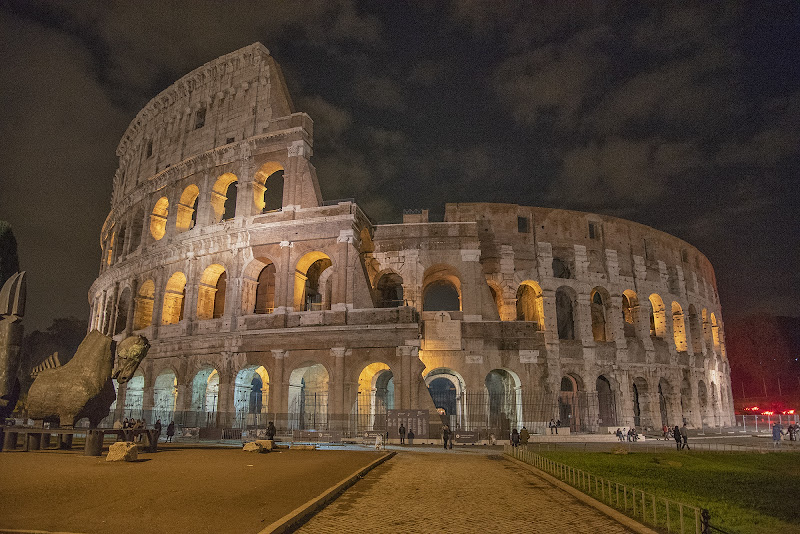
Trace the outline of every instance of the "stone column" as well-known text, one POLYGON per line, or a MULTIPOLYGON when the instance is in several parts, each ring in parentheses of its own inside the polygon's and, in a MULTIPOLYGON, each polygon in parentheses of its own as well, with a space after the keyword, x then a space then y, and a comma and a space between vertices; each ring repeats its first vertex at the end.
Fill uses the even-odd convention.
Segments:
POLYGON ((282 241, 280 244, 280 259, 276 269, 275 300, 275 309, 274 313, 284 313, 288 311, 293 311, 293 288, 290 282, 294 280, 294 273, 295 269, 293 264, 291 252, 293 244, 289 241, 282 241))
POLYGON ((329 418, 333 424, 335 430, 346 428, 347 414, 344 408, 345 357, 346 347, 332 347, 330 350, 334 358, 333 378, 329 382, 329 392, 332 402, 329 402, 329 418))
POLYGON ((222 358, 222 363, 218 369, 220 380, 219 384, 218 397, 217 425, 224 427, 231 426, 233 420, 235 385, 235 376, 229 367, 229 361, 232 355, 228 353, 223 353, 222 358))
POLYGON ((130 299, 128 303, 127 316, 125 330, 125 335, 130 336, 133 330, 134 317, 136 306, 135 306, 138 295, 138 283, 135 278, 130 281, 130 299))
POLYGON ((119 383, 117 390, 116 405, 113 416, 115 421, 119 420, 121 421, 124 417, 124 412, 126 400, 127 386, 127 382, 125 383, 119 383))
POLYGON ((461 281, 461 308, 463 315, 465 321, 476 320, 482 320, 482 308, 481 289, 485 284, 485 279, 479 262, 481 250, 463 249, 460 252, 462 261, 461 268, 463 278, 461 281))
POLYGON ((349 308, 352 308, 353 290, 350 286, 351 281, 349 259, 349 250, 354 242, 354 233, 352 229, 341 230, 337 242, 337 262, 335 265, 335 277, 333 281, 331 304, 331 310, 338 311, 343 311, 349 308))
POLYGON ((285 428, 287 419, 288 409, 288 384, 284 376, 284 365, 287 351, 278 349, 271 350, 274 361, 273 377, 271 378, 270 391, 270 411, 274 413, 276 418, 275 425, 282 423, 283 428, 285 428))

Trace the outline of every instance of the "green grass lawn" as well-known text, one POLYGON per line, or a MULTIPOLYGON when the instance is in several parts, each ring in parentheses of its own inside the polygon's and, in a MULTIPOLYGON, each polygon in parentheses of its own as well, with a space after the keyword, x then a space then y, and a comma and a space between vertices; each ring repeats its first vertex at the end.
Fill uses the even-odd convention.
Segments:
POLYGON ((800 533, 800 453, 725 453, 664 451, 657 453, 632 453, 625 455, 606 453, 568 452, 542 452, 543 456, 561 463, 674 500, 708 509, 711 514, 711 524, 729 532, 746 534, 771 532, 800 533))

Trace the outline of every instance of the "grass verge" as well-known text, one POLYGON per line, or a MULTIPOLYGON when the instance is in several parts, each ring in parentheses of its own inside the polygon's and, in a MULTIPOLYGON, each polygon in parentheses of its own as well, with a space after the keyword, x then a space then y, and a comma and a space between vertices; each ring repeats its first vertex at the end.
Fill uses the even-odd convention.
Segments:
POLYGON ((726 531, 744 534, 754 534, 767 532, 800 533, 800 506, 797 500, 797 489, 800 484, 800 454, 719 453, 705 452, 701 453, 673 452, 616 454, 601 452, 550 452, 539 453, 552 460, 674 500, 707 508, 711 514, 711 524, 726 531))

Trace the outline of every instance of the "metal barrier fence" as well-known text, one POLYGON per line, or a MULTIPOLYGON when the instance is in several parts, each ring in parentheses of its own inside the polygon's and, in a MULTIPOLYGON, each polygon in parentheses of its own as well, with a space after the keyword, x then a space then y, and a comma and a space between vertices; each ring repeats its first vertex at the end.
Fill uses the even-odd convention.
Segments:
POLYGON ((665 528, 667 532, 703 534, 708 531, 708 515, 700 508, 655 495, 629 485, 603 478, 573 467, 553 461, 532 451, 516 447, 505 446, 505 454, 531 465, 549 474, 633 518, 658 528, 665 528))
POLYGON ((770 432, 774 423, 779 423, 783 426, 785 430, 788 425, 795 425, 800 424, 800 415, 796 414, 788 414, 758 415, 755 414, 751 415, 735 415, 735 421, 736 427, 741 429, 744 432, 770 432))

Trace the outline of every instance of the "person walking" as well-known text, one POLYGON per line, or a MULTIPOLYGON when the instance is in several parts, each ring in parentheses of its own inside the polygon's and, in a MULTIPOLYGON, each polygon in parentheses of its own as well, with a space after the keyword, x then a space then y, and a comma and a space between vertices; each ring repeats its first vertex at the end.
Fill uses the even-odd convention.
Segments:
POLYGON ((521 431, 520 432, 520 443, 523 445, 527 445, 530 437, 530 433, 529 432, 525 426, 523 426, 521 431))
POLYGON ((779 448, 780 446, 781 437, 783 433, 782 426, 779 422, 774 423, 772 431, 773 445, 774 448, 779 448))
POLYGON ((168 426, 167 429, 166 434, 167 438, 166 442, 172 442, 172 439, 175 433, 175 425, 174 421, 171 421, 168 426))
POLYGON ((405 426, 401 423, 401 424, 398 430, 398 433, 400 437, 400 444, 403 445, 405 444, 406 430, 405 426))
POLYGON ((680 434, 682 442, 681 447, 681 449, 685 448, 690 451, 690 447, 688 445, 688 428, 686 423, 684 422, 683 426, 680 429, 680 434))
POLYGON ((155 439, 156 443, 158 442, 162 429, 162 424, 159 418, 157 420, 153 427, 156 432, 155 439))
POLYGON ((450 438, 450 430, 448 426, 443 424, 442 431, 443 446, 445 450, 448 448, 448 442, 450 438))
POLYGON ((674 439, 676 442, 676 446, 677 450, 681 450, 682 439, 680 431, 680 427, 676 424, 673 429, 673 435, 674 439))
POLYGON ((516 428, 513 428, 511 434, 511 446, 515 448, 519 446, 520 440, 520 436, 516 428))

